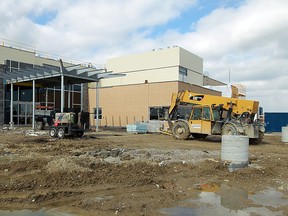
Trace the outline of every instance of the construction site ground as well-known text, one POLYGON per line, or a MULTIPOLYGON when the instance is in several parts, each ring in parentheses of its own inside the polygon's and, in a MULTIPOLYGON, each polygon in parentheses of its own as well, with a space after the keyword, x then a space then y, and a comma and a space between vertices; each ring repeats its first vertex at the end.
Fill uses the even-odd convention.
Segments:
MULTIPOLYGON (((277 215, 288 215, 288 205, 286 205, 288 192, 288 144, 281 143, 281 134, 265 134, 263 145, 249 145, 249 167, 231 171, 221 160, 221 137, 209 136, 204 140, 176 140, 171 136, 163 134, 131 134, 123 130, 115 131, 103 130, 99 132, 88 132, 81 138, 71 138, 59 139, 49 137, 47 131, 34 132, 21 128, 17 128, 13 130, 4 130, 0 132, 0 214, 4 215, 18 210, 45 211, 53 210, 61 215, 150 215, 184 215, 168 209, 175 207, 200 207, 186 200, 197 200, 203 191, 212 192, 219 195, 221 186, 225 185, 232 188, 240 188, 247 192, 248 196, 260 193, 268 189, 273 189, 277 194, 281 194, 281 201, 284 205, 269 206, 269 202, 273 202, 273 196, 266 198, 266 211, 273 212, 277 215)), ((251 199, 242 209, 252 205, 256 208, 259 204, 251 203, 251 199)), ((255 215, 263 215, 255 210, 255 215)), ((214 215, 218 215, 216 210, 214 215)))

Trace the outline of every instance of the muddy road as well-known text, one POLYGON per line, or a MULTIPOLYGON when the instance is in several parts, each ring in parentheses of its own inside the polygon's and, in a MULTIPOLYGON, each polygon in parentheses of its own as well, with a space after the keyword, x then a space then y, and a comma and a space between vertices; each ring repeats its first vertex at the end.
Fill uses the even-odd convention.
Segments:
POLYGON ((280 135, 266 134, 263 145, 249 145, 249 167, 230 172, 225 164, 220 161, 221 141, 218 137, 208 137, 202 141, 191 140, 183 141, 174 140, 171 136, 160 134, 130 134, 120 131, 87 132, 83 138, 58 140, 50 138, 47 133, 37 134, 30 133, 26 130, 17 129, 13 131, 0 131, 0 215, 12 215, 10 210, 17 211, 30 210, 35 212, 40 211, 56 211, 53 215, 154 215, 202 215, 191 213, 193 209, 200 209, 202 192, 212 193, 220 197, 222 211, 230 212, 247 210, 245 215, 288 215, 288 156, 287 152, 288 144, 281 143, 280 135), (246 191, 246 197, 241 208, 225 209, 222 204, 221 188, 231 189, 228 194, 233 195, 233 187, 246 191), (268 189, 274 191, 265 195, 264 204, 255 203, 255 195, 268 189), (280 200, 277 205, 268 205, 275 197, 276 193, 280 200), (188 200, 198 200, 199 204, 184 202, 188 200), (173 207, 180 207, 175 210, 173 207))

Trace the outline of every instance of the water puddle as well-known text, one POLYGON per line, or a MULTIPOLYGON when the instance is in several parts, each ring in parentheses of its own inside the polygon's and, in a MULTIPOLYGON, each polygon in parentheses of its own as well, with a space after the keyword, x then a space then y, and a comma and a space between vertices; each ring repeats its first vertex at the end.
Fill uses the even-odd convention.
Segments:
POLYGON ((245 190, 238 187, 234 187, 223 184, 221 186, 214 184, 205 184, 198 187, 201 191, 198 198, 194 199, 186 200, 182 202, 176 207, 161 209, 161 213, 168 215, 174 216, 178 215, 185 216, 200 216, 204 215, 223 216, 240 216, 259 215, 280 216, 288 214, 280 208, 288 205, 288 197, 279 192, 272 188, 269 188, 266 190, 256 194, 249 193, 245 190))
POLYGON ((22 210, 12 210, 14 211, 6 210, 0 210, 0 215, 11 216, 72 216, 72 214, 65 213, 54 210, 49 210, 42 208, 44 209, 36 210, 30 210, 26 209, 22 210))

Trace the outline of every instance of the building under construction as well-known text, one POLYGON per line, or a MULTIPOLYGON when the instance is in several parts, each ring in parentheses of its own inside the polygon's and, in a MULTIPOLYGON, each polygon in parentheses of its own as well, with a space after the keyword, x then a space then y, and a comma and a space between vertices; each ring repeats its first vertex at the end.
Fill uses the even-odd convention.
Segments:
POLYGON ((47 75, 51 77, 50 81, 42 82, 36 81, 34 95, 36 105, 49 106, 59 110, 72 110, 79 111, 84 110, 90 112, 90 125, 96 125, 95 118, 97 103, 98 101, 99 126, 117 126, 124 127, 128 124, 152 120, 164 120, 169 107, 172 93, 185 90, 208 94, 221 95, 221 92, 205 88, 204 85, 223 85, 224 83, 211 79, 203 74, 203 59, 196 55, 180 47, 170 47, 127 56, 119 57, 107 60, 106 67, 101 69, 96 69, 82 62, 64 61, 63 66, 70 69, 64 76, 76 78, 67 79, 63 82, 52 82, 53 73, 61 75, 59 59, 41 55, 34 50, 21 47, 15 47, 3 43, 0 47, 0 58, 1 82, 0 120, 1 124, 9 124, 12 118, 15 125, 31 125, 33 120, 33 90, 32 81, 37 77, 43 81, 47 75), (14 82, 12 95, 11 93, 11 84, 6 81, 14 82), (29 77, 29 82, 23 81, 25 77, 29 77), (112 77, 114 74, 118 77, 107 79, 100 79, 112 77), (85 80, 83 85, 78 79, 85 80), (78 68, 76 72, 72 67, 78 68), (79 67, 86 68, 81 71, 79 67), (97 95, 96 86, 99 90, 97 95), (45 71, 45 67, 50 69, 45 71), (98 76, 101 71, 102 75, 98 76))

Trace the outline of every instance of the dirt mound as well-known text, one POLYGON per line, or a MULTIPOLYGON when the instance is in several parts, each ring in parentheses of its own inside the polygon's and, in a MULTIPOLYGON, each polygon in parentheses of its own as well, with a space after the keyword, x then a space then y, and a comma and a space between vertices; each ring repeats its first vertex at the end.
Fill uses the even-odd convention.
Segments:
POLYGON ((45 168, 49 173, 57 172, 61 171, 66 172, 80 171, 82 172, 89 171, 89 168, 82 167, 76 163, 78 162, 68 157, 61 157, 59 156, 55 158, 46 165, 45 168))

